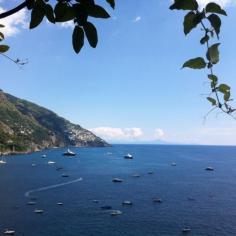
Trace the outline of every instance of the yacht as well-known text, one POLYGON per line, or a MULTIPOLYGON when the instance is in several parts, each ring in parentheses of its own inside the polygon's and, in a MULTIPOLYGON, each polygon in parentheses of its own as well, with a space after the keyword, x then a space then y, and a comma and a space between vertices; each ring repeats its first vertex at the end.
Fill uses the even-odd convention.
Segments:
POLYGON ((123 207, 124 206, 132 206, 134 204, 130 201, 126 201, 128 200, 122 202, 123 207))
POLYGON ((191 229, 187 227, 183 228, 182 231, 183 233, 187 233, 191 232, 191 229))
POLYGON ((48 161, 48 163, 49 165, 54 164, 56 163, 53 161, 48 161))
POLYGON ((68 150, 62 154, 65 156, 76 156, 76 153, 71 151, 70 149, 66 149, 68 150))
POLYGON ((214 168, 210 166, 208 167, 204 170, 210 171, 214 171, 214 168))
POLYGON ((154 197, 153 202, 158 203, 162 203, 162 199, 160 198, 155 198, 154 197))
POLYGON ((115 183, 122 182, 123 182, 123 180, 119 178, 115 178, 111 181, 113 182, 117 182, 115 183))
POLYGON ((34 213, 41 214, 45 211, 41 209, 36 209, 35 208, 34 213))
POLYGON ((8 230, 8 229, 4 231, 4 234, 7 235, 14 235, 15 233, 15 231, 13 230, 8 230))
POLYGON ((124 158, 127 159, 133 159, 133 156, 129 153, 125 155, 124 158))
POLYGON ((117 216, 122 214, 123 213, 119 210, 115 210, 111 211, 110 215, 113 216, 117 216))

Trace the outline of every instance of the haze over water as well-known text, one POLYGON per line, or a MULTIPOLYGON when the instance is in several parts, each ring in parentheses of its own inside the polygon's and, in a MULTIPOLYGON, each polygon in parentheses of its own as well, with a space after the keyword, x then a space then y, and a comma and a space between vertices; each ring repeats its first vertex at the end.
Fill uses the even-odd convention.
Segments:
POLYGON ((192 229, 190 235, 200 236, 205 235, 214 236, 235 235, 236 231, 235 223, 236 219, 236 147, 202 146, 135 145, 114 145, 113 147, 103 148, 71 148, 79 155, 75 158, 67 158, 62 156, 64 149, 58 149, 26 155, 7 157, 7 165, 0 165, 0 232, 7 228, 16 230, 16 235, 35 236, 76 236, 80 235, 87 236, 171 236, 182 235, 182 228, 186 226, 192 229), (109 205, 115 210, 121 210, 124 214, 114 217, 110 216, 110 212, 101 210, 100 206, 109 205), (36 206, 26 205, 31 197, 36 197, 36 206), (123 200, 129 200, 133 202, 133 207, 122 206, 123 200), (134 160, 126 160, 122 157, 128 153, 133 154, 134 160), (124 179, 123 183, 113 183, 112 179, 116 177, 124 179), (163 203, 152 203, 155 196, 162 199, 163 203), (44 210, 42 216, 33 212, 35 208, 44 210), (208 166, 213 166, 215 171, 209 172, 204 169, 208 166), (57 162, 53 165, 47 165, 49 160, 57 162), (140 178, 134 178, 132 174, 140 174, 140 178), (60 177, 64 173, 69 174, 67 178, 60 177), (47 158, 40 158, 43 153, 47 154, 47 158), (59 172, 56 167, 64 167, 59 172), (176 166, 171 166, 172 162, 176 162, 176 166), (62 201, 63 206, 56 205, 62 201), (154 174, 148 174, 151 170, 154 174), (33 162, 37 166, 32 166, 33 162), (96 199, 98 203, 92 201, 96 199))

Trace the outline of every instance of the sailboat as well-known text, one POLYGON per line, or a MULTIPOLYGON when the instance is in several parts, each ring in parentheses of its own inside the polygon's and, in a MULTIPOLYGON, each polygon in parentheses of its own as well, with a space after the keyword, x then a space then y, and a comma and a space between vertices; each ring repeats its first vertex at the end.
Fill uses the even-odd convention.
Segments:
POLYGON ((76 154, 77 153, 73 152, 68 148, 66 152, 63 153, 64 156, 75 156, 76 154))

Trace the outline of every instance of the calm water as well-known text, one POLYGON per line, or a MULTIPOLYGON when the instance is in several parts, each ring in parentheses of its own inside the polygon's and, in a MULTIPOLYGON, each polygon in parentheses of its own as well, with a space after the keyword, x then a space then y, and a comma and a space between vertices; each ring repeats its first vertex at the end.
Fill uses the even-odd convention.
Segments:
POLYGON ((7 158, 7 164, 0 166, 0 232, 7 228, 16 230, 16 235, 35 236, 158 236, 183 235, 182 230, 184 226, 190 227, 192 231, 189 235, 202 236, 213 236, 236 235, 236 147, 179 146, 125 145, 117 145, 107 148, 73 148, 72 150, 77 152, 79 157, 69 159, 62 156, 63 149, 50 150, 40 153, 16 156, 7 158), (59 183, 58 187, 45 189, 37 192, 31 192, 30 197, 37 197, 37 204, 33 206, 26 205, 30 198, 24 195, 29 191, 33 191, 43 187, 51 186, 59 183), (104 205, 110 205, 115 209, 124 212, 120 216, 112 217, 109 212, 99 209, 104 205), (130 200, 135 204, 131 207, 125 207, 120 204, 125 200, 130 200), (134 160, 124 160, 123 155, 129 152, 134 155, 134 160), (115 176, 123 179, 124 183, 111 183, 115 176), (153 197, 162 197, 163 203, 153 203, 153 197), (33 212, 35 208, 43 209, 44 213, 40 215, 33 212), (73 182, 62 187, 61 183, 77 180, 81 177, 82 181, 73 182), (213 166, 216 170, 212 172, 205 171, 206 166, 213 166), (47 165, 48 160, 55 161, 56 165, 47 165), (43 153, 48 154, 46 159, 40 158, 43 153), (62 173, 69 174, 68 178, 61 177, 62 173), (140 178, 132 177, 136 173, 141 174, 140 178), (63 202, 64 206, 58 206, 56 202, 63 202), (171 166, 171 162, 176 162, 177 166, 171 166), (57 167, 64 167, 61 171, 56 170, 57 167), (100 203, 93 203, 94 199, 98 199, 100 203), (153 171, 154 175, 149 175, 148 171, 153 171), (188 197, 196 199, 191 202, 188 197), (31 163, 37 164, 34 168, 31 163))

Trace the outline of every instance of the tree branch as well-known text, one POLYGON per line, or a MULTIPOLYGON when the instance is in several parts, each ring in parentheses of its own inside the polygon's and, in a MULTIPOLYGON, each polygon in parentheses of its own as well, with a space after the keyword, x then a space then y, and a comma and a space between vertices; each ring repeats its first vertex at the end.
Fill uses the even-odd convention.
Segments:
POLYGON ((0 14, 0 19, 2 19, 9 16, 14 14, 27 6, 27 4, 28 0, 25 0, 24 2, 12 9, 8 11, 4 12, 0 14))

